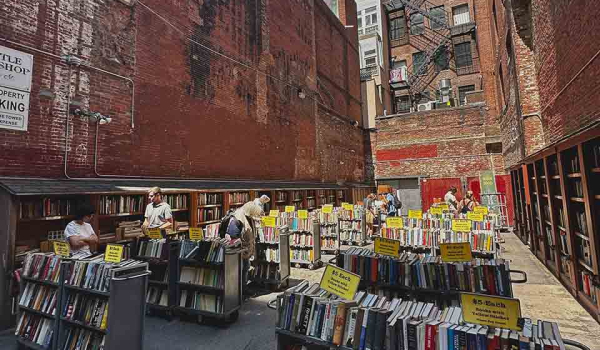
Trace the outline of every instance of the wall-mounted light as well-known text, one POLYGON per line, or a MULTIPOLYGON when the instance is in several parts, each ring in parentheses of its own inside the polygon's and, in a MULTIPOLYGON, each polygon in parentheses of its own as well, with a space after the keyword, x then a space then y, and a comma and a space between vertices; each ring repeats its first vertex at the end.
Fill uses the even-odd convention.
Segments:
POLYGON ((112 120, 113 119, 109 116, 105 116, 98 112, 86 111, 80 109, 76 109, 72 112, 76 116, 85 117, 89 118, 89 120, 93 122, 97 122, 101 125, 109 124, 112 120))
POLYGON ((303 89, 298 89, 298 96, 300 99, 304 99, 306 98, 306 94, 303 89))

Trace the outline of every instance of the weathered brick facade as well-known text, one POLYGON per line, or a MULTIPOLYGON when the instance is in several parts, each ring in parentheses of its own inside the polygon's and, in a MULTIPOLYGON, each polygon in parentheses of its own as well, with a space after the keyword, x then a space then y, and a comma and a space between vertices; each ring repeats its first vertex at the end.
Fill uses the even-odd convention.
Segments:
MULTIPOLYGON (((62 177, 65 145, 65 127, 67 98, 76 106, 110 115, 113 122, 99 127, 98 173, 119 175, 343 181, 363 181, 365 177, 365 134, 351 123, 361 121, 359 64, 356 28, 344 28, 356 23, 356 8, 353 0, 340 2, 340 20, 336 18, 321 0, 278 1, 274 0, 142 0, 138 1, 94 0, 10 0, 0 10, 0 39, 0 45, 35 54, 34 77, 27 133, 0 129, 0 175, 62 177), (120 77, 87 67, 68 66, 61 59, 22 47, 17 44, 30 46, 59 56, 72 55, 82 58, 86 64, 125 77, 120 77), (299 97, 300 88, 307 95, 304 100, 299 97)), ((72 115, 69 123, 68 174, 73 177, 94 177, 94 143, 96 124, 72 115)))

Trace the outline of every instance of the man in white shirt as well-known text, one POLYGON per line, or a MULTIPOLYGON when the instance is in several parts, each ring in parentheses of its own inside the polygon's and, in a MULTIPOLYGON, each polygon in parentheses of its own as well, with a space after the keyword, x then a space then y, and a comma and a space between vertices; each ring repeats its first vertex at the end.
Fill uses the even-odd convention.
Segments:
POLYGON ((90 224, 91 221, 95 212, 94 208, 91 204, 83 203, 77 208, 75 220, 71 221, 66 227, 64 233, 65 240, 69 243, 73 257, 76 258, 84 258, 91 255, 90 244, 98 243, 98 238, 90 224))
POLYGON ((457 192, 456 186, 455 188, 453 185, 445 195, 444 198, 444 202, 448 204, 450 211, 455 212, 457 209, 457 200, 455 196, 457 192))
POLYGON ((158 187, 153 187, 149 192, 149 198, 150 202, 147 206, 145 212, 145 220, 142 226, 144 233, 146 233, 147 229, 158 228, 163 230, 172 226, 173 222, 171 209, 168 203, 162 201, 162 190, 158 187))

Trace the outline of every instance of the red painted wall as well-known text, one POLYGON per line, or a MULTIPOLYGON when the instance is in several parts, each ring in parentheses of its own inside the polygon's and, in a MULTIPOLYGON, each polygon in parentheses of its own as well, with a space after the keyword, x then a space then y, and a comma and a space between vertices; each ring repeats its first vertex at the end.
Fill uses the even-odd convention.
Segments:
POLYGON ((439 198, 443 201, 444 196, 452 186, 456 187, 458 191, 456 195, 455 195, 458 201, 462 198, 462 189, 461 180, 458 178, 439 178, 435 179, 425 179, 421 180, 422 208, 424 212, 429 209, 433 203, 433 198, 439 198))

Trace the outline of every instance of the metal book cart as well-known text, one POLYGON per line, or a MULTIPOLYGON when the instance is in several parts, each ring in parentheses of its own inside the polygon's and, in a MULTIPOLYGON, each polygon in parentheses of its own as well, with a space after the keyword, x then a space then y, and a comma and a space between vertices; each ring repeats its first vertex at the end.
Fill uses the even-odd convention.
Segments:
POLYGON ((326 244, 321 244, 321 254, 331 254, 335 255, 339 253, 341 242, 340 244, 338 224, 325 222, 320 224, 320 235, 322 241, 327 240, 334 240, 334 245, 333 247, 325 245, 326 244))
POLYGON ((290 260, 291 264, 294 264, 297 268, 301 267, 305 267, 311 270, 313 270, 321 266, 322 266, 321 253, 321 249, 320 245, 321 241, 320 230, 320 224, 318 220, 313 220, 312 226, 313 226, 312 231, 300 230, 294 231, 290 230, 290 240, 292 239, 292 235, 296 233, 301 234, 312 235, 312 239, 313 243, 312 246, 307 246, 295 245, 292 243, 290 243, 290 260), (312 250, 312 258, 306 259, 293 259, 293 250, 301 251, 306 250, 310 257, 310 253, 312 250))
POLYGON ((291 271, 290 264, 290 244, 287 225, 279 228, 280 232, 278 242, 263 242, 257 237, 255 252, 255 258, 251 263, 255 270, 255 274, 249 279, 254 283, 268 287, 278 288, 289 285, 289 279, 291 271), (262 257, 258 250, 265 249, 270 246, 274 246, 278 247, 279 253, 279 261, 268 261, 262 257), (256 275, 260 272, 260 276, 256 275), (276 269, 273 271, 270 269, 276 269))
POLYGON ((175 290, 177 303, 174 307, 174 311, 180 315, 185 315, 196 316, 198 323, 202 323, 205 317, 234 322, 238 319, 243 300, 242 293, 242 271, 241 250, 237 249, 227 250, 226 248, 223 262, 206 262, 190 259, 178 258, 176 265, 177 269, 176 277, 177 281, 175 290), (185 266, 199 267, 217 270, 223 273, 224 282, 223 287, 213 287, 181 282, 179 280, 181 268, 185 266), (216 301, 218 296, 222 304, 222 312, 195 309, 181 304, 181 295, 183 290, 191 292, 201 292, 207 295, 215 296, 216 301))
POLYGON ((338 228, 337 226, 339 240, 340 244, 344 244, 354 246, 364 246, 368 244, 367 240, 366 229, 366 220, 364 212, 361 219, 339 219, 338 222, 338 228), (359 239, 345 239, 343 232, 354 233, 358 233, 359 239), (352 227, 354 223, 359 223, 361 229, 357 230, 352 227), (351 227, 347 228, 343 227, 345 225, 350 225, 351 227))

